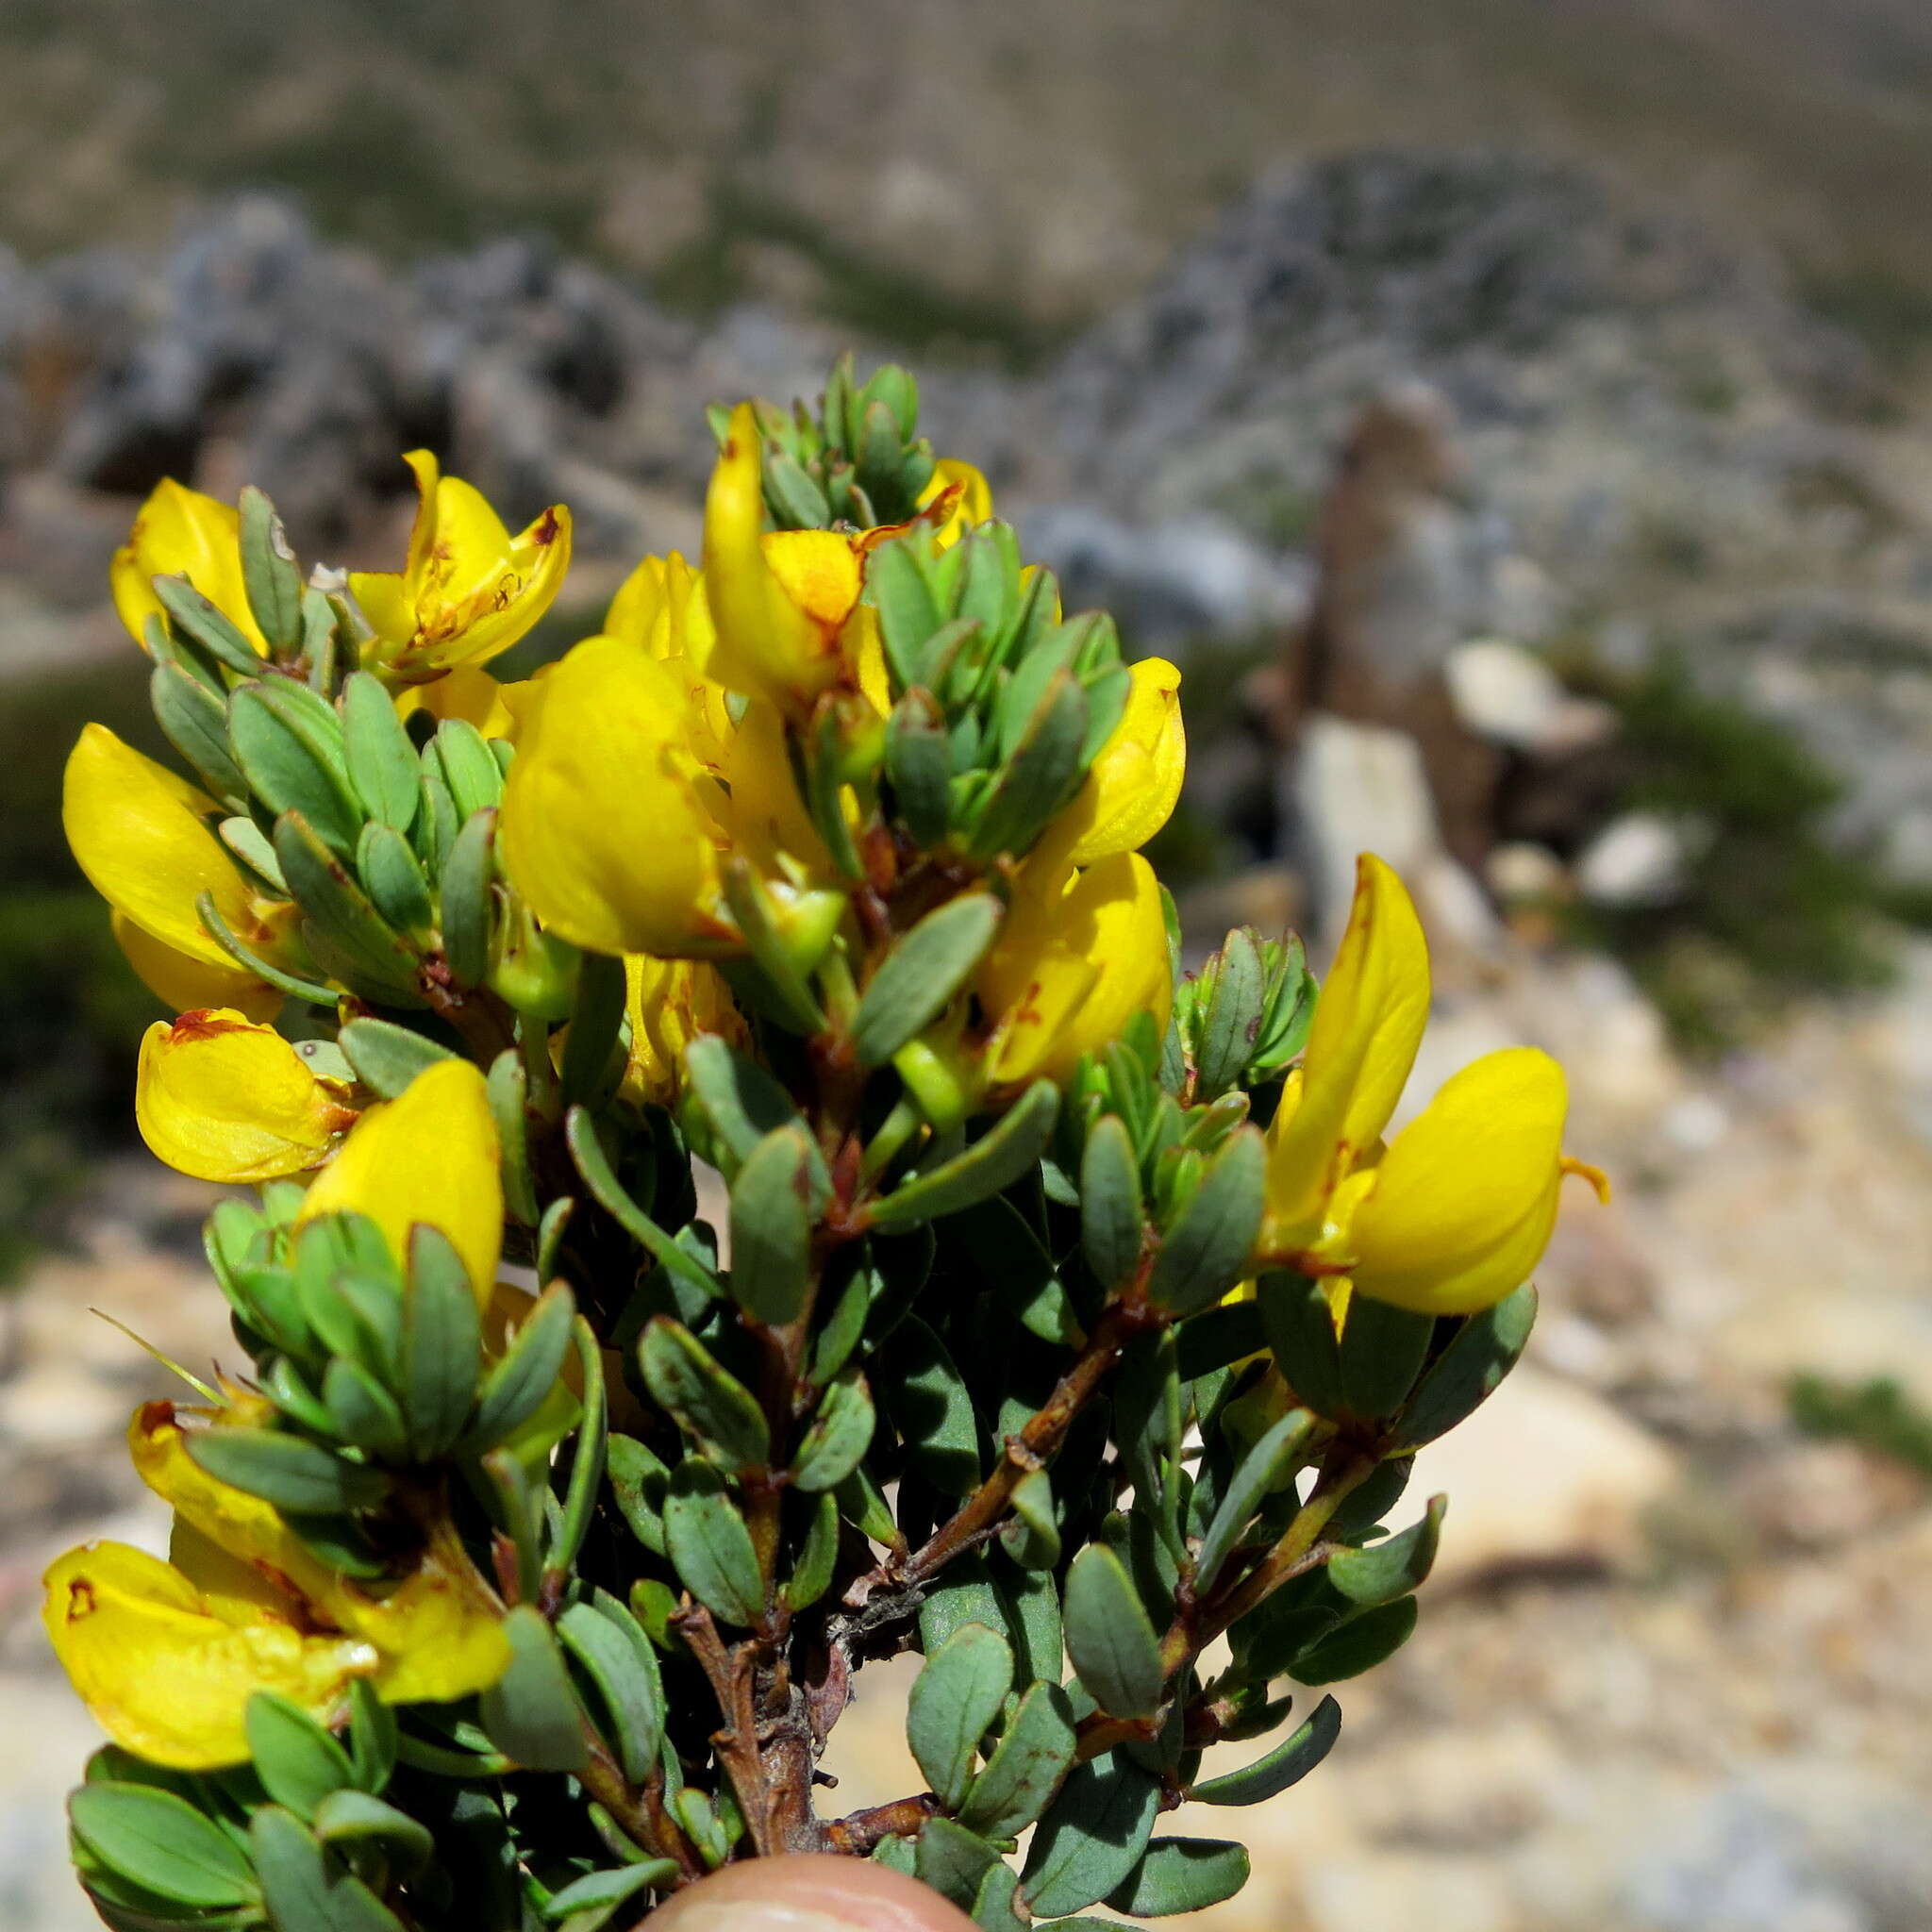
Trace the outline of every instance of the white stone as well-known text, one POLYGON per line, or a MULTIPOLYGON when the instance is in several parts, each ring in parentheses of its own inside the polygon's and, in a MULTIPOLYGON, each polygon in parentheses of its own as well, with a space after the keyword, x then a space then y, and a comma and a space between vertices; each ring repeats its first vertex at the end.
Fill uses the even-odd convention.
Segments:
POLYGON ((1683 888, 1687 843, 1682 826, 1673 819, 1656 812, 1633 811, 1615 817, 1590 843, 1576 860, 1574 874, 1578 890, 1589 903, 1610 907, 1640 907, 1669 904, 1683 888))
POLYGON ((1521 645, 1500 639, 1484 639, 1461 644, 1450 653, 1443 666, 1451 698, 1461 723, 1479 736, 1512 748, 1547 755, 1575 749, 1611 735, 1616 724, 1614 711, 1601 703, 1574 697, 1542 660, 1521 645))
POLYGON ((1569 883, 1568 870, 1547 846, 1529 841, 1509 841, 1493 847, 1485 863, 1485 877, 1491 889, 1505 905, 1558 898, 1566 894, 1569 883))

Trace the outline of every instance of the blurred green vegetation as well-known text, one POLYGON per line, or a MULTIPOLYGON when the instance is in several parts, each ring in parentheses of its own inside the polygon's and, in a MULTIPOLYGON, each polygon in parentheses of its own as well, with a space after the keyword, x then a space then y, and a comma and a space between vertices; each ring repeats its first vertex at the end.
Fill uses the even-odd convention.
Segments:
POLYGON ((1857 1382, 1840 1382, 1807 1373, 1793 1376, 1787 1388, 1787 1407, 1794 1424, 1808 1436, 1851 1441, 1859 1446, 1900 1462, 1926 1477, 1932 1477, 1932 1413, 1893 1378, 1882 1377, 1857 1382))

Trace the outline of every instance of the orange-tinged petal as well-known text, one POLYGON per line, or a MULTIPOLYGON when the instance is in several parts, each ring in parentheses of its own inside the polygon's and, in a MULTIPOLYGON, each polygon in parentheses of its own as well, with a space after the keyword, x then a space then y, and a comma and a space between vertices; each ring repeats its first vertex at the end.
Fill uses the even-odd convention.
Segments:
POLYGON ((109 905, 154 938, 194 959, 232 971, 233 961, 203 929, 196 909, 198 894, 208 891, 223 920, 241 936, 250 936, 258 924, 252 893, 205 819, 218 808, 204 793, 126 744, 102 724, 85 726, 65 767, 62 815, 67 840, 83 873, 109 905))
POLYGON ((513 885, 545 925, 575 943, 607 954, 648 953, 666 958, 715 951, 732 937, 719 916, 720 880, 714 827, 697 794, 692 758, 684 741, 690 694, 675 671, 617 638, 596 638, 578 645, 544 677, 519 723, 518 754, 508 774, 498 845, 513 885))
POLYGON ((1305 1058, 1298 1105, 1279 1115, 1270 1134, 1269 1207, 1272 1243, 1291 1247, 1309 1245, 1320 1237, 1329 1193, 1371 1154, 1389 1123, 1414 1061, 1427 1016, 1430 990, 1426 944, 1412 902, 1396 874, 1374 855, 1360 857, 1353 908, 1333 967, 1323 984, 1305 1058))
POLYGON ((985 476, 975 466, 958 459, 940 458, 917 503, 922 512, 930 509, 942 496, 950 498, 934 530, 941 549, 951 546, 968 529, 991 519, 993 513, 991 491, 985 476))
POLYGON ((982 1004, 1000 1027, 990 1074, 1002 1085, 1038 1077, 1065 1078, 1082 1055, 1107 1045, 1137 1014, 1147 1010, 1164 1028, 1173 994, 1161 892, 1152 869, 1138 854, 1121 854, 1090 868, 1063 893, 1048 881, 1030 891, 1024 874, 1005 926, 975 981, 982 1004))
POLYGON ((143 630, 146 618, 163 610, 151 586, 154 576, 182 575, 237 625, 258 652, 266 655, 268 648, 248 607, 240 556, 238 512, 234 508, 165 477, 143 503, 125 545, 115 552, 109 567, 110 588, 118 614, 135 640, 144 644, 143 630))
POLYGON ((176 1170, 198 1178, 232 1184, 259 1183, 316 1166, 354 1117, 335 1087, 317 1078, 297 1050, 270 1026, 250 1024, 239 1010, 190 1010, 171 1024, 158 1021, 147 1030, 140 1051, 136 1101, 136 1122, 150 1151, 176 1170))
POLYGON ((397 1098, 377 1104, 364 1112, 328 1164, 309 1188, 297 1216, 298 1224, 328 1212, 354 1210, 368 1216, 381 1230, 400 1262, 406 1257, 409 1229, 421 1222, 444 1233, 464 1260, 480 1305, 488 1301, 500 1254, 503 1208, 498 1137, 482 1073, 470 1061, 440 1061, 416 1076, 397 1098))
POLYGON ((1566 1078, 1557 1063, 1537 1049, 1515 1047, 1488 1055, 1449 1079, 1425 1109, 1396 1136, 1373 1174, 1346 1229, 1356 1291, 1429 1314, 1467 1314, 1491 1306, 1527 1280, 1549 1242, 1563 1170, 1560 1152, 1567 1105, 1566 1078))
POLYGON ((834 622, 829 621, 847 566, 856 577, 858 565, 844 538, 822 532, 789 533, 823 541, 766 547, 760 440, 752 405, 738 406, 708 488, 704 538, 704 572, 708 602, 717 636, 706 669, 714 679, 736 691, 798 705, 837 682, 843 665, 838 632, 857 597, 856 588, 834 622), (811 603, 794 601, 780 569, 811 603), (839 565, 832 550, 844 550, 848 565, 839 565))
POLYGON ((51 1644, 83 1702, 115 1743, 152 1762, 183 1770, 207 1770, 248 1759, 244 1723, 247 1702, 257 1690, 276 1690, 326 1724, 340 1718, 350 1682, 378 1670, 379 1655, 368 1641, 342 1634, 305 1634, 290 1620, 266 1614, 242 1624, 215 1615, 190 1581, 166 1562, 124 1543, 103 1542, 84 1546, 58 1559, 45 1574, 44 1623, 51 1644))
POLYGON ((625 958, 627 1012, 632 1032, 623 1091, 633 1100, 669 1107, 675 1103, 682 1089, 684 1051, 699 1033, 717 1034, 741 1046, 749 1043, 745 1025, 722 975, 708 962, 661 959, 635 955, 625 958))
POLYGON ((162 1002, 178 1012, 209 1008, 237 1009, 249 1021, 267 1021, 278 1012, 285 997, 280 991, 233 964, 215 965, 178 950, 144 931, 119 910, 110 911, 110 925, 114 939, 141 981, 162 1002))

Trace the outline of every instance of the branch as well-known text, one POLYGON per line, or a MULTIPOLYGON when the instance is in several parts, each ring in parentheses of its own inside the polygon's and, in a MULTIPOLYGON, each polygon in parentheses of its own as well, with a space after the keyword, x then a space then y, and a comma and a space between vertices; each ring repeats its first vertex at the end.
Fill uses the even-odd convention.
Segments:
POLYGON ((829 1850, 856 1856, 866 1856, 886 1838, 896 1835, 914 1836, 938 1810, 937 1801, 929 1794, 920 1794, 866 1809, 823 1827, 829 1850))

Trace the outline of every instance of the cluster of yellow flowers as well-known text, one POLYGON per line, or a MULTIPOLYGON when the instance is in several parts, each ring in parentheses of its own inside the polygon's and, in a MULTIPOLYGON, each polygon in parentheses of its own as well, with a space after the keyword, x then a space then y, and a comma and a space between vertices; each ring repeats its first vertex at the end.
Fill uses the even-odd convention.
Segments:
MULTIPOLYGON (((769 528, 759 421, 749 404, 729 416, 706 508, 702 566, 647 558, 617 591, 598 632, 524 682, 500 683, 486 667, 549 612, 569 567, 571 518, 558 505, 514 536, 475 489, 412 454, 421 504, 400 574, 352 574, 306 604, 347 638, 413 749, 445 724, 486 751, 488 958, 452 976, 456 946, 434 881, 455 850, 429 789, 384 815, 381 779, 349 771, 371 811, 331 835, 332 797, 308 775, 272 797, 212 740, 199 768, 219 797, 92 725, 66 768, 65 829, 137 973, 179 1017, 154 1024, 142 1045, 136 1112, 148 1146, 186 1174, 259 1186, 276 1241, 344 1212, 368 1219, 402 1269, 417 1229, 438 1230, 464 1263, 492 1359, 535 1305, 497 1281, 506 1226, 506 1114, 485 1070, 514 1044, 522 1095, 555 1082, 567 1059, 580 956, 624 961, 619 1102, 674 1107, 687 1094, 686 1050, 701 1036, 745 1043, 760 999, 820 1017, 836 1072, 856 1006, 896 933, 968 891, 998 900, 998 933, 889 1057, 916 1101, 909 1131, 934 1146, 1043 1079, 1067 1088, 1137 1024, 1165 1034, 1176 994, 1164 897, 1141 849, 1175 808, 1186 759, 1176 669, 1158 658, 1129 666, 1074 782, 1012 845, 941 838, 925 850, 880 808, 886 726, 908 697, 873 563, 908 539, 934 570, 991 515, 985 480, 965 463, 939 463, 908 521, 886 527, 769 528), (345 1024, 371 1011, 370 974, 396 1009, 428 1012, 452 1046, 387 1099, 334 1044, 275 1024, 291 992, 345 1024), (348 949, 295 883, 276 816, 295 812, 319 834, 324 883, 402 936, 403 962, 348 949)), ((490 1685, 506 1665, 501 1602, 432 1508, 407 1576, 367 1587, 320 1556, 272 1505, 219 1478, 190 1451, 198 1435, 262 1423, 277 1407, 255 1388, 225 1382, 200 1413, 151 1404, 132 1423, 135 1465, 176 1513, 171 1562, 113 1543, 73 1552, 48 1573, 48 1630, 78 1690, 118 1743, 160 1764, 205 1768, 243 1758, 249 1695, 272 1689, 327 1721, 358 1677, 395 1703, 453 1698, 490 1685)), ((1391 871, 1365 858, 1356 905, 1306 1046, 1268 1126, 1264 1221, 1245 1273, 1285 1267, 1328 1283, 1340 1324, 1352 1292, 1435 1315, 1485 1309, 1525 1280, 1547 1244, 1563 1172, 1564 1077, 1530 1049, 1496 1053, 1464 1072, 1385 1147, 1430 1004, 1426 952, 1412 905, 1391 871)), ((164 677, 182 675, 158 644, 182 580, 261 659, 258 685, 302 774, 339 767, 326 718, 373 700, 307 675, 255 616, 237 510, 171 482, 155 491, 112 566, 116 606, 164 677)), ((992 758, 954 758, 937 795, 975 808, 1024 761, 1018 726, 992 758)), ((876 1172, 828 1133, 829 1213, 856 1218, 876 1172)), ((1057 592, 1029 569, 1017 586, 1060 624, 1057 592)), ((521 1257, 534 1253, 534 1220, 511 1193, 521 1257)), ((974 584, 974 614, 991 612, 996 586, 974 584)))

